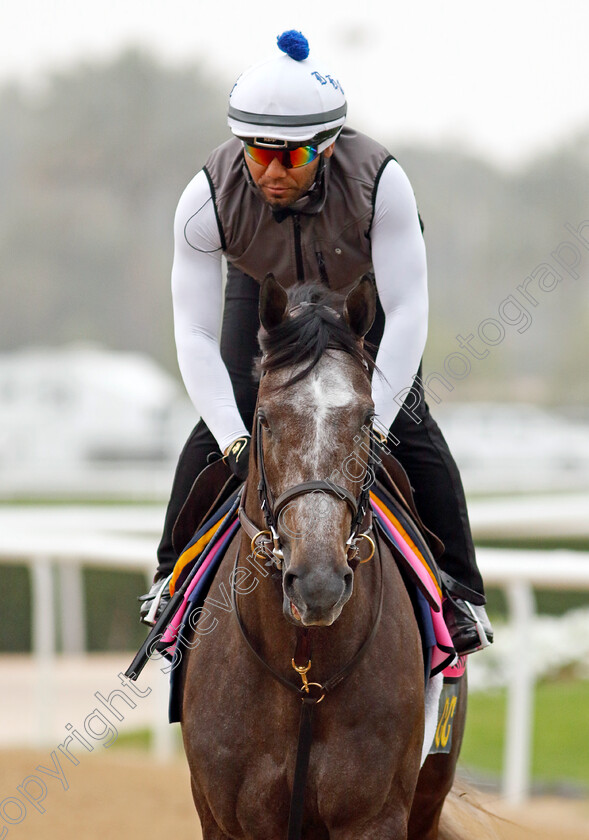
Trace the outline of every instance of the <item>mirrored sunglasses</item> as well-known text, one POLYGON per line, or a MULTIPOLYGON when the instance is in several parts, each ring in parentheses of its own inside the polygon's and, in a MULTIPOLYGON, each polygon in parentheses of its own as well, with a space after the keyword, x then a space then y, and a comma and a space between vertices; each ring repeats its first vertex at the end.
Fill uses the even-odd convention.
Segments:
POLYGON ((254 162, 264 167, 269 166, 272 161, 277 158, 283 167, 288 169, 301 167, 307 165, 318 157, 318 151, 316 147, 310 146, 300 146, 285 150, 281 149, 279 150, 267 148, 263 148, 244 143, 244 147, 247 154, 254 162))

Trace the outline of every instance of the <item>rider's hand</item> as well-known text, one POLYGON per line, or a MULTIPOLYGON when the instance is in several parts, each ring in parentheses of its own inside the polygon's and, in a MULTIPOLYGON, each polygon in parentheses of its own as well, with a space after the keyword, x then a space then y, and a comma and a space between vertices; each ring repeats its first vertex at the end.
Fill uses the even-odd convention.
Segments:
POLYGON ((243 481, 247 479, 251 438, 248 436, 243 436, 236 439, 225 451, 224 456, 227 463, 234 475, 238 478, 243 481))

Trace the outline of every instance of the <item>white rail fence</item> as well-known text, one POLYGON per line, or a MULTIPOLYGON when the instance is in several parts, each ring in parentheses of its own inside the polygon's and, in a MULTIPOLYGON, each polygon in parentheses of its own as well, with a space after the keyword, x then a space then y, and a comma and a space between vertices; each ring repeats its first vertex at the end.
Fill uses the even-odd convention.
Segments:
MULTIPOLYGON (((153 575, 156 539, 164 512, 158 506, 137 508, 69 509, 6 509, 0 513, 0 563, 22 563, 30 569, 32 597, 32 641, 36 675, 36 718, 34 740, 39 744, 46 744, 52 713, 53 670, 57 662, 57 628, 61 626, 64 654, 82 654, 85 650, 83 568, 92 567, 144 572, 148 584, 153 575)), ((523 800, 530 792, 531 740, 534 703, 534 676, 530 667, 529 644, 531 625, 535 612, 534 589, 589 590, 589 553, 558 550, 522 550, 478 549, 479 564, 487 585, 500 587, 506 593, 510 619, 516 639, 512 654, 505 728, 505 750, 503 770, 503 794, 512 801, 523 800)), ((173 750, 174 732, 166 723, 166 679, 157 679, 156 705, 151 726, 154 736, 154 750, 160 758, 167 758, 173 750)))

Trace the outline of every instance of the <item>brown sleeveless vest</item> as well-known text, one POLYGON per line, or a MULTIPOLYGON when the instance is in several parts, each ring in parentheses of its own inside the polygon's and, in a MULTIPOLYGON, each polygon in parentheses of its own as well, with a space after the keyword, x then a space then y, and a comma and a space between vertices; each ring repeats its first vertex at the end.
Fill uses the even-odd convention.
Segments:
POLYGON ((296 203, 304 205, 293 212, 274 213, 251 182, 243 157, 243 148, 240 141, 233 138, 213 151, 204 168, 211 187, 223 250, 229 262, 260 282, 270 271, 285 288, 300 282, 321 282, 336 290, 344 290, 372 269, 370 233, 374 209, 374 198, 380 174, 392 156, 376 141, 345 127, 336 142, 333 156, 325 160, 324 183, 311 196, 306 207, 303 200, 296 203))

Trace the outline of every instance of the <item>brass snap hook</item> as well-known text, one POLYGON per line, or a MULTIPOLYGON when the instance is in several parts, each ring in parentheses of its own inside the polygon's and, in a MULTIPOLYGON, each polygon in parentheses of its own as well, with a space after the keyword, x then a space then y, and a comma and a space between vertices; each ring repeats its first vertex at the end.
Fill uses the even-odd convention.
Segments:
POLYGON ((293 668, 300 676, 302 680, 303 684, 300 690, 309 693, 309 683, 306 675, 309 671, 312 663, 310 659, 305 666, 297 666, 293 657, 291 664, 293 668))

